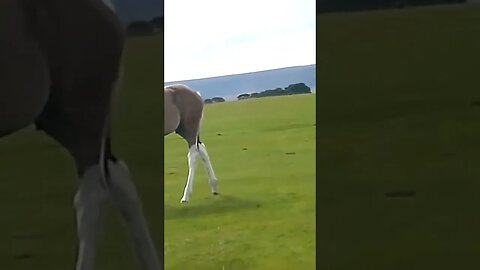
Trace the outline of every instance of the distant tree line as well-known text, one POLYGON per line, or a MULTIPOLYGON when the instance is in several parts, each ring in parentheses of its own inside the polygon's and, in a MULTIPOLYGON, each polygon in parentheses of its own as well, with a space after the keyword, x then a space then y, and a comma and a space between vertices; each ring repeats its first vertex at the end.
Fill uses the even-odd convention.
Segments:
POLYGON ((303 94, 312 93, 310 87, 303 83, 295 83, 297 84, 292 84, 285 88, 284 89, 280 88, 273 89, 267 90, 257 93, 257 92, 249 94, 247 93, 242 94, 236 97, 239 101, 240 100, 252 98, 256 98, 272 96, 281 96, 286 95, 303 94))
POLYGON ((152 35, 158 32, 163 31, 164 27, 164 17, 162 16, 157 16, 159 17, 155 17, 148 21, 141 20, 133 21, 128 24, 126 29, 127 35, 132 36, 139 36, 152 35))
POLYGON ((225 102, 225 99, 221 97, 214 97, 210 99, 206 99, 205 98, 204 103, 208 104, 213 103, 225 102))
POLYGON ((466 3, 466 0, 344 0, 340 1, 336 0, 318 0, 316 5, 317 9, 317 13, 337 12, 344 11, 353 11, 370 10, 381 9, 402 8, 408 6, 421 6, 443 4, 466 3))

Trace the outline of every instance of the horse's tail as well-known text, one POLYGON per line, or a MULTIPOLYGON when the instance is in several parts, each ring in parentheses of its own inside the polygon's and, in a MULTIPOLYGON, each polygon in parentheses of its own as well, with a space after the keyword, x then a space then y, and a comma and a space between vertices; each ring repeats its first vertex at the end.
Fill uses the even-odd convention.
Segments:
POLYGON ((198 152, 199 150, 199 146, 201 142, 200 139, 199 135, 197 135, 196 141, 196 145, 198 152))
POLYGON ((199 122, 198 130, 197 134, 196 141, 197 150, 199 150, 199 144, 203 143, 202 142, 201 143, 200 138, 199 136, 202 122, 203 118, 203 112, 202 112, 199 122))
MULTIPOLYGON (((115 162, 118 160, 113 154, 111 147, 111 125, 113 109, 113 104, 123 82, 124 76, 124 69, 121 63, 118 68, 116 80, 113 83, 109 101, 107 106, 108 106, 107 114, 105 116, 104 124, 102 132, 101 143, 101 149, 99 161, 99 164, 104 174, 104 180, 109 177, 108 161, 111 160, 115 162)), ((123 57, 122 53, 121 60, 123 57)))

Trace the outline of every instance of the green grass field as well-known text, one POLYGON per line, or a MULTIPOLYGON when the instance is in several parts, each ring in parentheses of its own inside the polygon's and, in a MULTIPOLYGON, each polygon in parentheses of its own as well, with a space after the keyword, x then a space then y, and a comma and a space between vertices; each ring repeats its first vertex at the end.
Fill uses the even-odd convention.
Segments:
MULTIPOLYGON (((221 196, 209 196, 205 174, 200 166, 195 182, 195 190, 189 205, 179 204, 186 176, 186 145, 174 135, 166 138, 165 189, 165 252, 167 269, 290 269, 294 268, 315 269, 315 226, 314 135, 314 95, 264 99, 211 105, 206 108, 202 138, 208 146, 213 164, 220 181, 221 196)), ((0 213, 0 269, 71 269, 75 256, 76 234, 74 220, 73 197, 75 190, 75 173, 72 161, 64 150, 43 134, 26 129, 14 135, 0 140, 0 213)), ((118 156, 126 160, 143 202, 145 212, 157 247, 161 250, 163 213, 161 195, 165 188, 161 171, 163 152, 162 137, 162 72, 163 38, 159 36, 129 39, 125 59, 125 76, 122 90, 117 94, 114 121, 114 147, 118 156)), ((134 258, 116 214, 111 208, 107 213, 105 235, 99 247, 97 269, 136 269, 134 258)))
MULTIPOLYGON (((162 144, 162 67, 163 43, 162 36, 130 39, 127 49, 124 87, 117 97, 114 124, 114 146, 118 155, 127 161, 143 201, 145 212, 158 248, 161 244, 162 203, 165 203, 165 269, 314 269, 316 247, 318 269, 476 269, 480 267, 480 219, 478 213, 480 182, 479 152, 480 108, 472 103, 480 100, 478 73, 480 69, 480 7, 471 5, 323 15, 317 17, 318 103, 314 105, 314 95, 271 98, 209 105, 206 109, 202 135, 218 177, 221 196, 211 197, 204 170, 199 166, 191 202, 187 205, 179 205, 187 172, 185 143, 174 134, 165 138, 165 174, 161 176, 162 144), (387 198, 384 193, 394 191, 415 191, 415 197, 387 198), (315 110, 318 124, 317 145, 320 154, 315 158, 315 110), (316 158, 318 162, 316 185, 314 162, 316 158), (319 221, 315 226, 315 211, 319 221)), ((75 254, 74 213, 72 203, 75 185, 74 165, 61 148, 43 135, 26 130, 0 141, 0 269, 71 269, 75 254)), ((98 269, 136 269, 123 229, 114 213, 109 212, 105 236, 99 248, 98 269)))
POLYGON ((472 104, 480 99, 478 72, 480 60, 480 5, 463 5, 343 14, 317 15, 318 94, 317 119, 319 124, 317 142, 319 167, 317 171, 318 269, 479 269, 480 239, 479 197, 480 183, 480 107, 472 104), (384 193, 395 192, 416 192, 414 197, 389 198, 384 193))
POLYGON ((189 203, 185 205, 180 204, 188 168, 186 159, 187 149, 186 143, 177 135, 168 135, 165 140, 165 269, 315 269, 315 94, 283 97, 266 98, 208 105, 205 109, 201 138, 205 143, 218 178, 220 196, 211 195, 203 165, 199 164, 195 180, 193 194, 189 203))

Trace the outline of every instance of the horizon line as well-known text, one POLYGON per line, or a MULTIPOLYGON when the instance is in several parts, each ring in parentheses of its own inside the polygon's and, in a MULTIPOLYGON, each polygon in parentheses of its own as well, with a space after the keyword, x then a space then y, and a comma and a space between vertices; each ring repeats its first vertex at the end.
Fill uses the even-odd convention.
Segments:
POLYGON ((237 73, 225 75, 216 76, 206 77, 194 79, 174 80, 175 81, 164 82, 164 84, 171 83, 184 82, 202 80, 206 80, 215 78, 219 78, 233 76, 250 74, 266 72, 271 71, 275 71, 279 70, 293 68, 304 67, 313 66, 317 64, 315 62, 314 64, 300 65, 284 67, 271 69, 257 71, 249 72, 237 73))

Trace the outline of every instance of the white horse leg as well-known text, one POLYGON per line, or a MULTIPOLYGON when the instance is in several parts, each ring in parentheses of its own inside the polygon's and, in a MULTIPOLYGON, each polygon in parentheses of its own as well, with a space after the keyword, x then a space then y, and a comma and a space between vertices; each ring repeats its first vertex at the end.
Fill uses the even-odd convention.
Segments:
POLYGON ((104 183, 104 177, 101 166, 96 165, 87 169, 84 174, 80 177, 78 189, 74 198, 74 205, 76 209, 77 223, 77 231, 79 244, 78 255, 75 270, 90 270, 94 268, 95 255, 96 251, 96 246, 101 230, 101 220, 104 207, 108 198, 108 191, 102 183, 104 183))
POLYGON ((114 162, 112 161, 108 161, 109 183, 110 193, 114 202, 120 211, 123 218, 126 223, 130 234, 133 239, 136 254, 141 266, 141 269, 148 270, 159 270, 160 268, 155 247, 151 238, 146 221, 144 217, 140 200, 136 191, 135 187, 130 179, 128 168, 124 162, 120 161, 114 162))
POLYGON ((217 179, 210 161, 208 153, 206 147, 203 143, 199 143, 199 152, 203 162, 205 168, 207 172, 209 184, 211 188, 212 192, 212 194, 217 195, 219 194, 217 188, 217 179))
POLYGON ((199 154, 199 153, 195 145, 192 145, 189 150, 189 151, 187 155, 189 170, 186 185, 185 187, 183 196, 181 200, 181 203, 187 203, 193 191, 193 181, 196 168, 196 164, 199 154))

